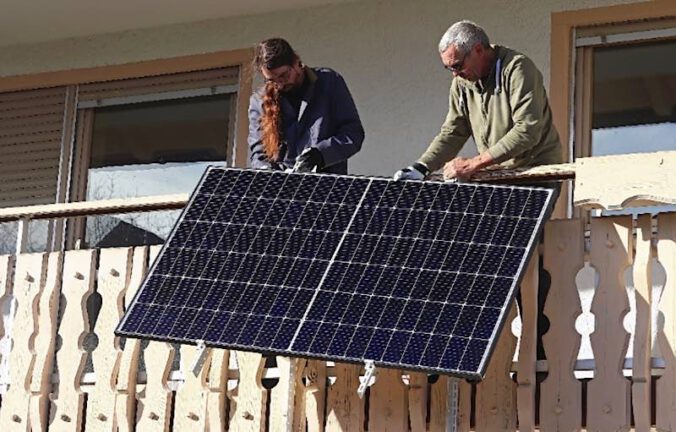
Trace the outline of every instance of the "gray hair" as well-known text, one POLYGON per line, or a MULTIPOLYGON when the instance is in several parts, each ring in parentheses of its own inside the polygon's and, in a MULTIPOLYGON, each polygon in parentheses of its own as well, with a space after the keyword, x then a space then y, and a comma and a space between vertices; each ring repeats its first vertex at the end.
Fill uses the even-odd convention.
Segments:
POLYGON ((483 29, 472 21, 464 20, 455 23, 449 27, 440 40, 438 48, 440 54, 444 52, 453 45, 456 45, 462 54, 466 54, 478 43, 485 47, 489 47, 489 38, 483 29))

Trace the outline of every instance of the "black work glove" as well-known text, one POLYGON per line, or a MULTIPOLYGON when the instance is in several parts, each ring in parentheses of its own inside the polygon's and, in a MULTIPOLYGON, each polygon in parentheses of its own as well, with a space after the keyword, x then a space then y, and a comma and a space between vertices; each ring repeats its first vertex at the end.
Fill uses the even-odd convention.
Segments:
POLYGON ((306 149, 297 157, 293 168, 293 172, 301 172, 301 173, 314 171, 315 167, 318 170, 324 167, 324 161, 321 153, 317 148, 311 147, 306 149))

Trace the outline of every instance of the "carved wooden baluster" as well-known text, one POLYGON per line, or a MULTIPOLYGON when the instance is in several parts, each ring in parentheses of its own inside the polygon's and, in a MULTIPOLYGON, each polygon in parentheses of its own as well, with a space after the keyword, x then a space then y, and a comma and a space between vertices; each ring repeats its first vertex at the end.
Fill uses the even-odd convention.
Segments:
POLYGON ((87 312, 87 300, 94 291, 94 285, 96 270, 96 254, 94 250, 73 250, 65 253, 62 288, 62 294, 64 305, 58 332, 62 340, 61 346, 57 353, 56 357, 59 373, 59 383, 52 397, 51 423, 49 428, 50 432, 73 431, 81 430, 84 414, 84 394, 80 385, 86 362, 86 352, 83 345, 84 337, 90 330, 90 325, 87 312))
MULTIPOLYGON (((476 391, 476 432, 491 431, 514 431, 516 427, 516 387, 510 376, 513 355, 516 347, 516 340, 511 331, 510 325, 506 324, 503 329, 490 360, 484 380, 477 384, 476 391)), ((512 306, 506 322, 510 324, 516 315, 516 306, 512 306)))
MULTIPOLYGON (((173 398, 173 394, 168 385, 170 375, 175 354, 175 349, 170 343, 151 341, 144 351, 144 356, 147 378, 145 387, 138 401, 137 410, 137 431, 169 431, 171 427, 171 410, 173 398)), ((149 262, 153 263, 160 250, 160 246, 151 246, 149 253, 149 262)))
POLYGON ((173 430, 200 431, 205 431, 207 423, 207 399, 208 393, 207 380, 211 359, 211 350, 207 348, 203 354, 207 358, 201 365, 197 364, 198 370, 196 371, 191 370, 190 366, 194 363, 201 354, 198 347, 189 345, 182 345, 181 350, 181 369, 183 373, 184 381, 176 393, 175 398, 175 404, 173 430))
POLYGON ((426 430, 426 422, 428 398, 428 379, 425 373, 411 372, 409 376, 408 395, 408 407, 411 430, 426 430))
POLYGON ((226 410, 228 401, 227 392, 229 354, 229 350, 217 349, 211 349, 211 358, 208 377, 208 383, 209 393, 207 397, 207 426, 209 431, 221 431, 225 430, 228 420, 226 416, 226 410))
POLYGON ((40 297, 38 309, 38 332, 34 340, 33 349, 35 361, 31 386, 30 412, 32 430, 47 430, 48 424, 49 396, 52 386, 51 381, 55 355, 55 345, 57 329, 57 320, 62 280, 63 252, 55 252, 49 254, 48 258, 46 282, 40 297))
POLYGON ((237 387, 232 391, 232 397, 234 401, 233 408, 230 413, 230 430, 260 432, 265 431, 266 406, 267 390, 262 387, 262 378, 264 371, 264 361, 261 354, 248 352, 235 351, 239 372, 239 379, 237 387))
POLYGON ((519 431, 535 431, 535 401, 537 345, 538 311, 538 286, 539 282, 538 267, 539 256, 536 252, 531 258, 520 286, 522 302, 521 316, 522 322, 519 348, 517 382, 517 403, 519 431))
POLYGON ((369 430, 377 431, 408 432, 407 390, 403 382, 400 370, 385 368, 380 368, 377 373, 375 382, 370 388, 369 413, 369 430))
POLYGON ((304 368, 305 360, 278 356, 277 359, 277 368, 279 372, 279 383, 271 390, 270 413, 270 432, 291 432, 295 430, 305 430, 305 426, 301 427, 304 422, 304 408, 301 416, 298 410, 299 401, 304 399, 304 394, 301 380, 304 368))
POLYGON ((659 260, 666 272, 666 281, 660 301, 660 310, 662 317, 663 327, 656 337, 660 347, 660 351, 665 363, 664 374, 656 381, 656 426, 659 431, 676 430, 676 358, 675 354, 676 350, 676 212, 658 215, 658 252, 659 260))
MULTIPOLYGON (((137 399, 136 390, 141 341, 134 338, 127 338, 119 360, 119 364, 115 388, 116 389, 115 410, 116 424, 120 432, 133 432, 136 421, 136 403, 137 399)), ((144 246, 134 248, 131 266, 131 272, 127 289, 123 295, 125 308, 128 308, 138 289, 147 270, 148 247, 144 246)))
POLYGON ((34 355, 32 351, 32 337, 37 332, 38 314, 38 303, 42 288, 45 282, 47 254, 24 254, 17 256, 13 290, 15 304, 11 335, 12 342, 9 357, 9 388, 3 397, 2 404, 0 408, 0 425, 12 431, 31 431, 31 426, 29 416, 30 382, 32 375, 34 360, 34 355))
POLYGON ((359 432, 364 430, 364 400, 359 398, 357 391, 360 384, 359 378, 361 370, 361 366, 348 364, 336 363, 334 367, 335 382, 329 387, 327 401, 327 408, 328 416, 325 430, 329 432, 336 431, 352 431, 359 432))
POLYGON ((326 402, 327 369, 326 362, 319 360, 308 360, 304 372, 307 384, 306 389, 306 413, 308 432, 323 432, 325 427, 325 419, 324 417, 326 402))
POLYGON ((6 391, 9 379, 9 355, 11 348, 11 322, 13 313, 13 307, 14 301, 12 297, 12 290, 13 282, 12 277, 14 266, 14 260, 13 256, 3 254, 0 258, 0 392, 4 393, 6 391))
POLYGON ((450 388, 452 385, 452 379, 444 375, 440 375, 436 383, 431 386, 430 399, 430 417, 429 432, 443 432, 451 430, 451 425, 452 417, 450 414, 452 410, 456 410, 456 417, 455 421, 458 432, 470 432, 471 403, 471 395, 472 389, 471 384, 464 380, 457 380, 458 397, 459 399, 456 407, 451 406, 452 400, 450 396, 450 388))
POLYGON ((652 303, 652 277, 651 244, 652 226, 650 214, 639 215, 637 222, 637 236, 635 249, 636 253, 633 264, 633 278, 636 300, 636 323, 634 333, 632 377, 633 375, 632 393, 635 429, 639 431, 649 431, 651 426, 651 364, 652 342, 652 319, 651 315, 652 303))
POLYGON ((118 339, 113 333, 123 314, 124 308, 124 295, 130 280, 131 272, 132 248, 112 248, 101 250, 98 277, 97 291, 101 297, 101 307, 94 330, 98 338, 98 344, 92 355, 93 366, 96 377, 96 385, 89 391, 87 406, 87 429, 93 431, 108 431, 117 429, 117 419, 115 413, 117 392, 116 386, 122 353, 118 339))
POLYGON ((582 311, 575 281, 576 274, 584 265, 584 240, 583 221, 579 219, 550 221, 545 225, 544 258, 544 266, 552 279, 544 311, 550 322, 549 331, 542 337, 548 364, 548 374, 541 386, 540 411, 540 426, 542 430, 563 431, 576 431, 581 429, 582 416, 581 405, 581 384, 574 375, 575 364, 581 339, 575 328, 576 319, 582 311))
POLYGON ((591 340, 595 363, 594 377, 588 384, 588 404, 587 426, 589 430, 628 430, 630 426, 630 382, 624 378, 622 370, 629 339, 629 335, 623 326, 623 318, 629 307, 623 273, 630 263, 631 255, 630 247, 632 222, 630 216, 625 217, 600 217, 591 219, 591 264, 599 274, 599 284, 596 290, 591 310, 595 317, 595 329, 591 336, 591 340))

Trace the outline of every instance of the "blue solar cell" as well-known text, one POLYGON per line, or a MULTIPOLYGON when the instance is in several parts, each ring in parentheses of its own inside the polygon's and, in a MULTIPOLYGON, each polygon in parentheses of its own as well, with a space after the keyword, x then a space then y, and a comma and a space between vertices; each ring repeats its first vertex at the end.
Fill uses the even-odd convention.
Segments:
POLYGON ((411 337, 411 333, 407 332, 394 332, 385 352, 382 357, 382 361, 395 364, 399 363, 404 353, 404 351, 411 337))
POLYGON ((237 175, 234 183, 230 191, 229 195, 234 196, 242 197, 246 196, 246 192, 254 180, 254 178, 258 172, 250 171, 240 171, 237 175))
POLYGON ((264 317, 266 318, 259 318, 259 322, 263 322, 261 326, 257 336, 252 345, 258 346, 264 348, 269 348, 271 342, 274 338, 282 323, 282 319, 280 318, 264 317))
POLYGON ((476 339, 473 339, 468 342, 468 345, 459 367, 463 370, 478 370, 482 359, 485 352, 486 352, 487 343, 488 342, 476 339))
POLYGON ((440 335, 432 335, 427 345, 420 363, 421 366, 427 368, 437 368, 446 347, 449 341, 448 337, 440 335))
POLYGON ((350 302, 347 307, 347 310, 350 312, 344 314, 341 322, 345 324, 355 325, 359 323, 363 316, 370 298, 368 295, 355 294, 355 295, 350 296, 350 302))
POLYGON ((302 325, 299 332, 295 339, 292 349, 296 351, 303 352, 308 352, 320 325, 319 322, 309 321, 305 321, 302 325))
POLYGON ((428 210, 430 207, 430 203, 433 202, 442 186, 437 183, 428 183, 423 185, 415 201, 413 204, 412 208, 417 209, 421 209, 428 210))
POLYGON ((478 317, 477 324, 472 335, 473 338, 477 338, 487 340, 489 340, 493 333, 496 327, 502 309, 490 308, 483 308, 480 317, 478 317))
POLYGON ((225 175, 225 171, 213 170, 209 170, 206 174, 198 190, 200 194, 206 194, 213 193, 217 186, 221 180, 225 175))
POLYGON ((368 179, 358 178, 354 178, 345 196, 343 203, 354 205, 357 205, 361 200, 370 182, 368 179))
POLYGON ((374 329, 365 327, 358 326, 355 331, 348 347, 346 351, 346 357, 351 358, 364 358, 364 353, 366 348, 369 343, 374 332, 374 329))
POLYGON ((449 211, 462 214, 467 212, 468 207, 471 200, 477 188, 476 186, 466 187, 456 186, 457 189, 450 206, 449 211))
POLYGON ((477 186, 475 192, 472 197, 468 205, 467 212, 473 214, 484 214, 488 205, 491 196, 494 190, 494 188, 486 186, 477 186))
POLYGON ((395 328, 396 325, 406 305, 406 300, 398 298, 391 298, 387 300, 385 307, 388 313, 383 313, 378 324, 379 327, 390 328, 395 328))
POLYGON ((288 349, 295 333, 300 324, 299 320, 284 319, 281 326, 274 339, 272 344, 270 344, 271 348, 279 350, 288 349))
POLYGON ((499 308, 499 307, 503 307, 504 299, 507 298, 508 294, 514 283, 513 279, 509 278, 501 277, 495 277, 489 293, 485 303, 488 306, 499 308))
POLYGON ((366 306, 365 311, 359 324, 363 326, 375 326, 378 322, 384 311, 384 308, 388 300, 384 297, 372 296, 366 306))
POLYGON ((495 277, 489 276, 477 276, 475 279, 471 289, 466 299, 467 304, 480 306, 484 304, 489 293, 495 277))
POLYGON ((537 224, 537 220, 527 219, 520 219, 517 224, 517 227, 510 243, 511 246, 520 247, 524 248, 527 247, 532 238, 532 234, 535 230, 537 224))
POLYGON ((304 175, 300 185, 296 190, 295 194, 293 194, 293 200, 303 202, 309 200, 313 193, 315 188, 319 183, 319 177, 310 175, 304 175))
POLYGON ((346 349, 349 345, 356 328, 354 326, 344 325, 339 325, 331 341, 329 346, 326 351, 327 355, 344 358, 346 349))
POLYGON ((464 259, 460 268, 460 272, 471 273, 477 273, 484 259, 488 246, 480 244, 470 244, 468 248, 467 253, 464 259))
POLYGON ((467 347, 468 339, 457 337, 451 337, 440 361, 439 368, 449 370, 457 370, 460 363, 461 358, 467 347))
POLYGON ((364 356, 365 359, 375 359, 379 360, 382 356, 386 349, 388 344, 391 337, 394 332, 388 329, 375 329, 366 349, 364 356))
POLYGON ((336 178, 328 176, 326 177, 322 177, 319 182, 314 189, 310 197, 310 201, 312 201, 320 203, 324 203, 328 195, 336 182, 336 178))
POLYGON ((414 331, 417 333, 431 333, 434 329, 439 318, 439 316, 442 310, 442 303, 425 302, 424 306, 419 319, 415 326, 414 331))
POLYGON ((310 347, 310 352, 317 353, 325 353, 328 348, 331 341, 338 327, 338 324, 328 323, 322 323, 319 328, 310 347))
POLYGON ((401 360, 405 364, 417 365, 419 364, 426 347, 430 339, 430 335, 424 334, 414 333, 411 337, 408 345, 401 360))
POLYGON ((349 303, 352 298, 349 294, 337 293, 333 298, 333 300, 328 307, 325 315, 323 320, 330 322, 340 323, 346 310, 349 303))
POLYGON ((548 197, 548 192, 541 190, 532 190, 522 212, 522 217, 532 218, 535 219, 539 218, 546 204, 546 201, 548 197))
POLYGON ((522 264, 525 253, 525 249, 521 248, 511 248, 506 248, 505 255, 498 271, 498 275, 512 277, 517 275, 517 271, 522 264))

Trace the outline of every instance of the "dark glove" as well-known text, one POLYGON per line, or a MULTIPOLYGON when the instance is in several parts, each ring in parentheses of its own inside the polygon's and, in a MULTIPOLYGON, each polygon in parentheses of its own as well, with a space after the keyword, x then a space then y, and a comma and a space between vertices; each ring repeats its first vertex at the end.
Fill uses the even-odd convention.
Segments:
POLYGON ((416 162, 411 165, 396 172, 393 177, 394 181, 401 180, 424 180, 430 173, 428 168, 423 164, 419 162, 416 162))
POLYGON ((311 147, 306 149, 297 157, 293 168, 293 172, 301 172, 301 173, 314 171, 315 167, 318 170, 324 167, 324 161, 321 153, 317 148, 311 147))

